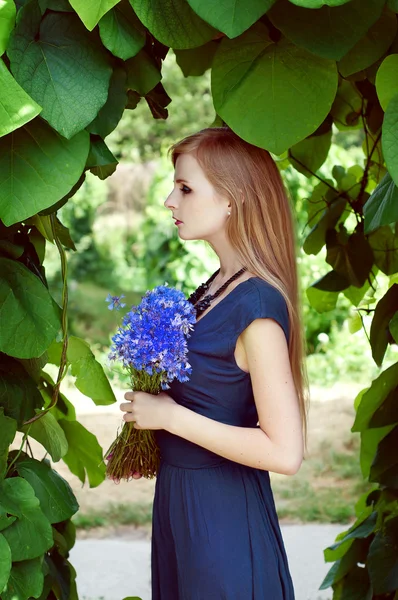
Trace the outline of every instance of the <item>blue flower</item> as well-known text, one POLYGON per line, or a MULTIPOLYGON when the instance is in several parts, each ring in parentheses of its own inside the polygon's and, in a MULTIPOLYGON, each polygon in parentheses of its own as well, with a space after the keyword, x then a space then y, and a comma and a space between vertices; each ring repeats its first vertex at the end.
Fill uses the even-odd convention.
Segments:
MULTIPOLYGON (((193 306, 185 297, 182 291, 169 287, 167 284, 146 292, 138 306, 133 306, 123 319, 123 323, 112 339, 113 344, 109 356, 110 360, 120 360, 125 367, 135 369, 139 371, 144 370, 151 375, 155 372, 161 375, 161 389, 168 389, 168 382, 175 378, 182 382, 188 380, 192 370, 191 366, 187 360, 187 341, 196 321, 196 310, 193 306)), ((113 302, 115 297, 110 297, 113 302)))
POLYGON ((125 297, 123 294, 119 296, 113 296, 109 293, 105 301, 109 303, 108 309, 111 310, 118 310, 121 308, 125 307, 126 305, 125 303, 121 303, 120 300, 125 297))

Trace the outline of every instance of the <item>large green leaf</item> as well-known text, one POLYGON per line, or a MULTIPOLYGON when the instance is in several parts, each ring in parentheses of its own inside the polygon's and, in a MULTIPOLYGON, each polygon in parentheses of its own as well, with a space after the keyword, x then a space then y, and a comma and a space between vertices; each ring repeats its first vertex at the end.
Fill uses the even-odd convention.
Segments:
POLYGON ((8 42, 10 34, 15 25, 16 9, 14 0, 3 0, 0 6, 0 56, 2 55, 7 47, 8 42))
MULTIPOLYGON (((0 441, 0 480, 3 479, 6 471, 8 453, 9 447, 13 441, 17 430, 17 422, 15 419, 8 417, 4 415, 4 407, 0 405, 0 430, 1 434, 0 441)), ((2 588, 0 584, 0 591, 2 588)))
POLYGON ((116 67, 113 72, 110 83, 108 97, 107 101, 101 109, 96 118, 85 128, 91 133, 99 135, 104 138, 114 130, 122 117, 127 101, 127 78, 126 69, 121 67, 116 67))
POLYGON ((129 0, 140 20, 149 30, 158 41, 167 46, 179 49, 189 48, 200 46, 209 41, 215 36, 217 32, 197 15, 185 0, 129 0))
POLYGON ((398 284, 393 284, 377 304, 373 317, 370 330, 370 342, 372 349, 372 355, 377 365, 381 366, 388 343, 393 342, 389 327, 389 322, 398 310, 398 284))
POLYGON ((134 57, 128 60, 125 64, 127 71, 127 85, 128 89, 134 90, 143 96, 153 89, 161 79, 162 75, 153 58, 144 50, 142 50, 134 57))
POLYGON ((24 90, 14 79, 2 60, 0 60, 0 136, 6 135, 28 122, 38 115, 42 109, 24 90))
POLYGON ((183 73, 185 77, 192 76, 200 76, 204 74, 206 70, 212 66, 214 56, 220 42, 212 40, 200 47, 191 49, 181 50, 175 50, 176 61, 183 73))
POLYGON ((82 131, 71 139, 67 140, 56 133, 39 117, 10 134, 0 139, 0 217, 6 226, 22 221, 52 205, 68 193, 75 184, 83 171, 89 150, 90 144, 88 131, 82 131))
POLYGON ((324 6, 316 10, 296 6, 287 0, 279 0, 270 10, 267 15, 275 26, 279 29, 294 43, 317 55, 325 58, 339 60, 365 35, 368 30, 380 17, 385 0, 352 0, 341 6, 324 6))
POLYGON ((105 466, 103 460, 102 449, 94 435, 86 429, 77 421, 69 421, 63 418, 59 422, 65 433, 69 445, 68 453, 62 458, 72 472, 84 483, 87 475, 90 487, 97 487, 105 478, 105 466))
MULTIPOLYGON (((398 423, 398 388, 395 388, 387 397, 382 404, 374 413, 369 423, 369 428, 378 428, 398 423)), ((396 320, 396 326, 398 323, 398 314, 397 312, 392 321, 396 320)), ((395 341, 398 342, 398 335, 396 340, 395 335, 394 337, 395 341)), ((390 324, 390 331, 391 329, 391 322, 390 324)), ((396 331, 397 335, 398 331, 396 331)))
POLYGON ((53 470, 48 462, 41 462, 35 459, 27 458, 16 463, 16 469, 19 475, 29 482, 40 502, 41 509, 50 523, 58 523, 67 519, 77 512, 79 506, 69 484, 54 470, 53 470))
POLYGON ((311 177, 322 165, 325 161, 328 155, 330 149, 332 136, 332 129, 321 135, 313 135, 303 140, 290 148, 289 155, 289 160, 296 170, 302 173, 307 177, 311 177))
POLYGON ((398 489, 397 465, 396 449, 398 448, 398 426, 394 426, 396 427, 384 437, 380 442, 378 446, 376 455, 371 466, 369 480, 373 482, 378 482, 386 486, 398 489))
POLYGON ((104 141, 100 136, 92 135, 91 138, 91 145, 89 154, 86 165, 94 175, 98 176, 102 180, 106 178, 115 172, 118 162, 114 155, 113 155, 104 141))
POLYGON ((222 0, 218 3, 213 0, 188 0, 188 2, 197 15, 216 29, 226 34, 230 39, 239 36, 251 26, 263 15, 268 11, 270 7, 274 4, 275 0, 252 0, 248 3, 247 0, 222 0))
POLYGON ((2 532, 11 548, 13 562, 39 557, 53 545, 53 537, 50 523, 41 510, 39 501, 31 485, 25 480, 21 478, 14 477, 6 479, 0 483, 0 505, 10 514, 16 516, 17 520, 2 532))
POLYGON ((0 318, 3 324, 0 335, 0 351, 18 358, 28 358, 41 356, 57 334, 61 326, 59 310, 49 293, 49 291, 35 275, 21 263, 5 258, 0 258, 0 318))
POLYGON ((369 429, 364 429, 361 433, 360 462, 361 471, 364 479, 368 478, 370 474, 370 469, 377 451, 378 446, 381 441, 392 429, 393 425, 369 429))
POLYGON ((12 565, 11 556, 11 551, 8 543, 2 534, 0 534, 0 590, 3 590, 9 578, 11 570, 11 563, 12 565))
POLYGON ((385 11, 381 16, 370 28, 364 37, 359 40, 355 45, 338 63, 338 68, 343 77, 347 77, 370 66, 383 56, 390 46, 395 37, 397 30, 397 20, 395 14, 390 11, 385 11))
POLYGON ((6 588, 1 595, 2 600, 31 600, 31 598, 39 598, 42 591, 44 578, 41 558, 34 558, 36 559, 14 563, 12 567, 10 576, 6 588))
POLYGON ((35 409, 40 408, 43 403, 41 395, 34 380, 28 374, 19 362, 3 354, 0 361, 0 406, 4 408, 5 415, 16 420, 20 428, 23 422, 29 419, 35 415, 35 409))
POLYGON ((330 112, 331 115, 336 126, 339 130, 343 130, 359 128, 361 125, 360 119, 362 107, 363 98, 357 88, 352 82, 342 79, 339 84, 338 90, 330 112))
POLYGON ((396 94, 390 101, 387 107, 382 128, 382 147, 385 160, 386 166, 395 184, 398 185, 398 94, 396 94))
POLYGON ((290 0, 290 2, 298 6, 305 7, 313 9, 320 8, 325 5, 332 7, 335 6, 340 6, 352 0, 290 0))
POLYGON ((364 211, 365 233, 369 233, 383 225, 398 222, 398 190, 388 171, 379 184, 375 189, 364 205, 364 211))
POLYGON ((386 111, 389 102, 394 96, 398 94, 398 79, 396 76, 398 69, 398 54, 390 54, 384 59, 377 72, 375 81, 377 94, 381 105, 384 111, 386 111))
POLYGON ((372 510, 372 507, 367 507, 366 511, 362 513, 360 518, 345 532, 338 533, 337 542, 325 549, 324 554, 325 562, 332 562, 337 560, 343 556, 352 544, 355 539, 363 539, 368 537, 374 531, 377 521, 377 511, 372 510))
POLYGON ((374 413, 382 404, 392 390, 398 386, 398 364, 394 364, 379 375, 372 383, 369 389, 362 395, 357 411, 355 421, 351 430, 352 432, 365 431, 368 427, 369 423, 374 413))
POLYGON ((375 265, 386 275, 391 275, 398 272, 398 238, 397 229, 395 226, 395 233, 392 227, 388 226, 384 226, 379 228, 368 236, 368 240, 373 252, 375 265))
POLYGON ((304 243, 303 246, 304 251, 308 254, 318 254, 326 242, 326 236, 327 232, 335 227, 344 213, 347 202, 345 198, 341 197, 333 202, 322 211, 320 220, 313 226, 304 243))
POLYGON ((94 36, 90 35, 74 13, 48 12, 42 19, 40 10, 36 2, 29 2, 22 9, 7 51, 10 61, 11 71, 18 82, 31 97, 43 107, 41 115, 56 130, 68 139, 72 137, 92 121, 107 99, 109 83, 112 70, 107 52, 94 36))
POLYGON ((375 595, 391 593, 390 596, 398 587, 398 517, 397 516, 385 520, 383 527, 376 535, 369 549, 368 562, 368 567, 374 592, 375 595))
POLYGON ((144 28, 136 16, 128 0, 122 0, 111 10, 103 16, 99 23, 99 28, 101 39, 105 47, 116 56, 124 60, 134 56, 144 47, 146 37, 144 28))
POLYGON ((88 30, 92 30, 104 15, 121 0, 68 0, 88 30))
POLYGON ((337 73, 335 63, 315 56, 283 39, 275 44, 268 37, 264 24, 258 23, 240 37, 233 40, 225 38, 221 43, 213 61, 212 76, 212 86, 214 105, 217 113, 237 134, 250 143, 264 148, 276 154, 280 154, 315 131, 325 118, 329 111, 334 100, 337 87, 337 73))
POLYGON ((327 574, 319 588, 321 590, 326 589, 340 580, 352 569, 352 567, 362 560, 364 552, 364 542, 360 539, 355 539, 345 554, 340 559, 336 561, 327 574))
POLYGON ((54 462, 58 461, 67 453, 68 445, 65 435, 56 418, 49 411, 34 422, 22 429, 22 431, 29 433, 29 436, 39 442, 48 452, 54 462))

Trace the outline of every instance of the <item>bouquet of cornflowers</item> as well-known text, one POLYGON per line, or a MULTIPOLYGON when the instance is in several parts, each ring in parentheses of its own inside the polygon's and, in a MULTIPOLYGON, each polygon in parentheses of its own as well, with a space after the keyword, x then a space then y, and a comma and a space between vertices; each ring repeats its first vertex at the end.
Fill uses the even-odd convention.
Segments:
MULTIPOLYGON (((140 304, 132 307, 126 315, 112 340, 113 344, 109 356, 109 360, 119 360, 129 373, 132 390, 156 394, 171 387, 167 384, 175 378, 181 382, 187 381, 192 371, 191 365, 187 361, 187 341, 196 321, 196 311, 193 305, 187 300, 182 292, 165 284, 145 293, 140 304)), ((143 477, 150 479, 157 475, 159 469, 160 453, 153 432, 149 430, 135 429, 133 422, 127 422, 105 455, 107 462, 107 476, 117 482, 121 480, 130 480, 135 472, 141 473, 143 477)), ((108 308, 117 310, 125 306, 121 301, 124 296, 113 296, 109 294, 106 300, 109 304, 108 308)))

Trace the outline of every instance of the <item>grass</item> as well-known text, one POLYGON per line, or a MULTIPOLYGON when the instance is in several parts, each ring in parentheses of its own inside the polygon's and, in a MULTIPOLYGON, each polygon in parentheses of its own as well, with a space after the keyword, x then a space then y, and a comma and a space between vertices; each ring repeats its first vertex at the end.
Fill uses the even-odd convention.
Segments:
POLYGON ((110 504, 106 509, 91 512, 86 514, 79 512, 72 519, 77 528, 86 530, 94 528, 126 525, 143 526, 150 524, 152 520, 152 504, 143 504, 133 503, 131 504, 110 504))
POLYGON ((329 439, 320 443, 316 451, 305 460, 298 474, 293 477, 279 479, 271 476, 276 506, 279 518, 285 520, 304 522, 347 523, 355 518, 355 505, 360 495, 373 488, 372 484, 363 479, 359 463, 359 438, 352 436, 344 443, 341 451, 336 450, 329 439))

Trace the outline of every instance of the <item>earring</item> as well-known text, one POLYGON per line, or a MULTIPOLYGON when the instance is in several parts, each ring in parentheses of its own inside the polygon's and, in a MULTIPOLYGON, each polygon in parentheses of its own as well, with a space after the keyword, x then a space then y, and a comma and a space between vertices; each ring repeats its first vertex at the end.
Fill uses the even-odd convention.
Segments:
POLYGON ((228 216, 230 216, 231 212, 229 210, 228 212, 228 216))

